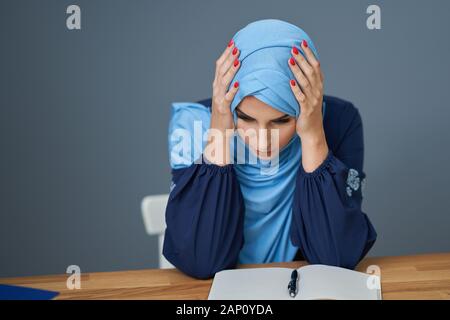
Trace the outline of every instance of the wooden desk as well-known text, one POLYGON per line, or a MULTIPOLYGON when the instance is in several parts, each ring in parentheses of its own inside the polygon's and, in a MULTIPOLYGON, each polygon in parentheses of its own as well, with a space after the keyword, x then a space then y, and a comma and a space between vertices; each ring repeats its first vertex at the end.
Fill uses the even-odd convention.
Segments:
MULTIPOLYGON (((134 271, 106 272, 82 274, 80 290, 68 290, 65 285, 69 274, 57 275, 0 279, 0 283, 19 285, 61 292, 57 299, 207 299, 212 280, 197 280, 187 276, 175 269, 150 269, 134 271)), ((409 256, 373 258, 366 258, 358 265, 357 270, 365 272, 369 265, 378 265, 381 269, 383 299, 450 299, 450 253, 409 256)), ((293 268, 303 266, 304 262, 295 262, 252 265, 244 265, 239 268, 280 266, 293 268)))

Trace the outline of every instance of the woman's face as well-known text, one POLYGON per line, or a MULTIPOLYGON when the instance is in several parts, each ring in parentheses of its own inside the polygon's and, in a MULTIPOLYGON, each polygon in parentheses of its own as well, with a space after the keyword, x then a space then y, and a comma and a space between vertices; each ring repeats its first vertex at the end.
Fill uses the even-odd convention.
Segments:
POLYGON ((253 153, 262 159, 269 159, 275 156, 284 146, 288 144, 290 140, 296 132, 296 121, 294 117, 283 113, 275 109, 253 96, 246 96, 240 103, 236 109, 237 119, 237 132, 245 142, 253 153))

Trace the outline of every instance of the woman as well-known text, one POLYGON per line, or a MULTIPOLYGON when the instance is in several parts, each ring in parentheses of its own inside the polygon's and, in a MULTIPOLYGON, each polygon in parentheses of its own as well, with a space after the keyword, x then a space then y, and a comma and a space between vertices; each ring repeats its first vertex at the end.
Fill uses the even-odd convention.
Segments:
POLYGON ((251 23, 236 33, 217 62, 212 99, 199 103, 174 103, 169 130, 169 151, 173 177, 170 195, 166 211, 166 229, 163 254, 172 264, 187 274, 197 278, 209 278, 222 269, 232 268, 238 263, 260 263, 286 261, 305 258, 308 262, 354 268, 375 242, 376 233, 365 213, 361 212, 363 172, 363 135, 361 118, 357 109, 350 103, 340 99, 323 95, 323 78, 315 46, 305 32, 292 24, 280 20, 268 19, 251 23), (199 132, 207 134, 207 140, 192 138, 199 132))

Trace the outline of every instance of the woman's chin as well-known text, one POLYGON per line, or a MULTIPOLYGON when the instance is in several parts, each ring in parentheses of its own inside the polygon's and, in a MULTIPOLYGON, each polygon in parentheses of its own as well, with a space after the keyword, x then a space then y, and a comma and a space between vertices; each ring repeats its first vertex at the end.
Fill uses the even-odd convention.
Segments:
POLYGON ((276 153, 274 152, 264 152, 256 151, 256 154, 259 159, 267 161, 273 159, 276 155, 276 153))

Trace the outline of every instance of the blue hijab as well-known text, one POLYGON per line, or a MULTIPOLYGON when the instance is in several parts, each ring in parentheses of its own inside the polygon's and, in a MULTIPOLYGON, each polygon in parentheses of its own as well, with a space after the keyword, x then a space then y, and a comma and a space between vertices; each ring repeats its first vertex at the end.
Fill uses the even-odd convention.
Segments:
MULTIPOLYGON (((244 245, 240 252, 239 263, 259 263, 291 261, 299 249, 293 245, 290 239, 290 229, 295 182, 301 159, 301 142, 297 134, 280 151, 274 167, 274 161, 262 160, 242 162, 251 152, 237 133, 232 143, 233 147, 234 165, 245 203, 244 234, 244 245), (244 149, 244 153, 236 151, 244 149)), ((235 121, 237 120, 235 109, 244 97, 253 96, 274 108, 291 116, 298 117, 300 111, 298 103, 290 88, 289 80, 294 78, 287 61, 291 55, 292 46, 296 45, 300 53, 304 55, 299 44, 302 40, 306 40, 310 48, 319 60, 315 46, 307 34, 300 28, 284 21, 273 19, 266 19, 250 23, 234 35, 233 39, 240 52, 241 66, 230 85, 239 80, 239 89, 232 102, 231 107, 235 121)), ((187 122, 201 119, 203 130, 208 130, 210 121, 210 112, 205 112, 201 105, 194 103, 173 103, 174 111, 171 123, 185 122, 184 128, 193 128, 187 122), (180 110, 189 108, 189 112, 179 113, 182 117, 176 115, 180 110)), ((199 143, 192 141, 196 154, 190 155, 189 159, 197 159, 199 143)), ((172 150, 172 158, 177 155, 172 150)), ((325 103, 322 110, 325 112, 325 103)), ((204 140, 201 149, 205 146, 204 140)))

